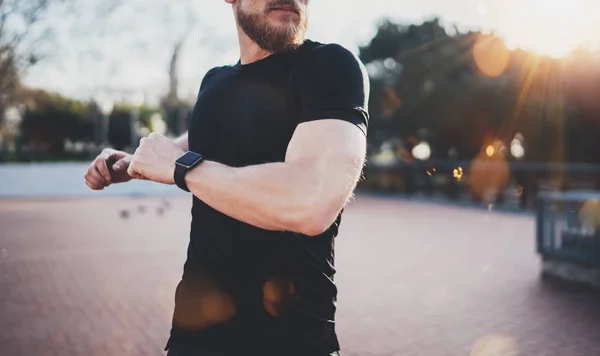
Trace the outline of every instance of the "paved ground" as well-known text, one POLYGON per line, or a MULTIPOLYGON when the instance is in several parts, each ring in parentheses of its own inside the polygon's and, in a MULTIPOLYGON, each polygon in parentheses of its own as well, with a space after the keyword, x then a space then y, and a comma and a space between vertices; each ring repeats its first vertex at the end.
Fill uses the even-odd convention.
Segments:
MULTIPOLYGON (((345 356, 459 356, 600 356, 600 296, 591 292, 542 283, 539 279, 539 263, 534 251, 534 223, 532 217, 361 196, 346 211, 337 245, 337 281, 340 290, 338 328, 345 356)), ((30 201, 0 200, 0 356, 85 355, 161 355, 168 331, 173 303, 173 292, 181 272, 189 223, 189 199, 178 197, 165 202, 157 198, 105 198, 65 201, 30 201), (130 212, 126 219, 120 213, 124 209, 130 212)))

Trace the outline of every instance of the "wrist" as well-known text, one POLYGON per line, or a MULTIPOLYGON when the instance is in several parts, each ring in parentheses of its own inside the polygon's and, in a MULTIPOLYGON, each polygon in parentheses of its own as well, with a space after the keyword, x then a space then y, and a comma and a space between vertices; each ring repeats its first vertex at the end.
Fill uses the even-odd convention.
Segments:
POLYGON ((188 172, 198 166, 204 159, 202 155, 195 152, 189 151, 185 153, 174 162, 173 175, 175 184, 181 189, 187 192, 191 192, 190 191, 187 185, 187 178, 188 172))

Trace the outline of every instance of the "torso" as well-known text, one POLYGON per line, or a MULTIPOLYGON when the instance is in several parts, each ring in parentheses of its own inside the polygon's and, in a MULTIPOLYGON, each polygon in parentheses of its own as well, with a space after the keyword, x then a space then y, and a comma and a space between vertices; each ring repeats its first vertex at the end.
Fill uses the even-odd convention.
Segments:
MULTIPOLYGON (((234 219, 213 209, 195 197, 192 210, 193 217, 189 247, 183 280, 177 291, 172 343, 187 344, 196 349, 208 349, 233 346, 249 348, 272 346, 273 353, 282 345, 327 353, 337 350, 338 345, 333 323, 335 310, 336 289, 333 279, 333 242, 340 219, 323 235, 311 238, 290 232, 266 231, 234 219), (207 277, 219 290, 220 298, 229 302, 212 305, 214 314, 211 320, 217 320, 220 312, 224 320, 216 323, 200 319, 211 319, 199 312, 202 295, 207 293, 207 277), (274 292, 291 291, 278 303, 265 302, 274 292), (232 313, 229 303, 235 308, 232 313)), ((204 79, 190 122, 189 135, 190 150, 201 153, 208 159, 234 167, 284 161, 287 147, 300 118, 301 110, 296 93, 296 69, 303 53, 318 43, 309 42, 295 54, 279 54, 249 65, 224 66, 211 70, 204 79)))

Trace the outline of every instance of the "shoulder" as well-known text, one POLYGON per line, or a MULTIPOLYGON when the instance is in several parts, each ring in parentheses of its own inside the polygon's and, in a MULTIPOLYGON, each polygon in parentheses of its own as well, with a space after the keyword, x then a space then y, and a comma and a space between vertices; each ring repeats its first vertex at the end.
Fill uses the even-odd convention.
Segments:
POLYGON ((330 62, 339 64, 344 63, 353 65, 362 66, 362 63, 358 57, 347 48, 337 43, 323 43, 312 41, 307 41, 303 47, 301 56, 304 63, 317 62, 330 62))
POLYGON ((203 81, 206 81, 214 77, 219 76, 219 74, 223 72, 228 66, 216 66, 218 67, 214 67, 207 71, 204 77, 203 81))
POLYGON ((336 74, 342 74, 350 72, 363 76, 367 75, 366 69, 359 57, 342 45, 335 43, 323 43, 307 40, 301 49, 298 58, 297 65, 298 69, 301 73, 312 72, 317 72, 326 73, 330 75, 336 74))
POLYGON ((219 81, 227 71, 230 66, 220 66, 214 67, 208 70, 205 74, 201 82, 199 90, 199 94, 204 90, 213 86, 213 84, 219 81))
POLYGON ((307 59, 317 60, 322 59, 329 59, 346 60, 360 62, 357 56, 354 55, 350 50, 343 46, 337 43, 322 43, 314 41, 307 40, 303 46, 301 52, 303 52, 303 56, 307 59))

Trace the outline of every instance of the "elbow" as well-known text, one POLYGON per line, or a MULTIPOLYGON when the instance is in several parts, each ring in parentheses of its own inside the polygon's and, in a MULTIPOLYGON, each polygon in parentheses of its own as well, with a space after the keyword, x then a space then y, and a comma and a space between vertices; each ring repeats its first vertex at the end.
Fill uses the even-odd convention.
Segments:
POLYGON ((303 225, 299 227, 298 232, 302 234, 307 236, 312 237, 318 236, 326 232, 329 227, 324 224, 317 222, 308 221, 303 224, 303 225))
POLYGON ((295 232, 311 237, 319 236, 327 231, 335 221, 339 213, 339 210, 329 206, 324 206, 322 204, 319 206, 312 206, 302 214, 302 218, 297 220, 295 223, 295 232))

